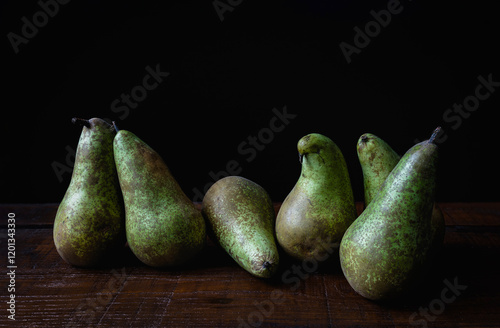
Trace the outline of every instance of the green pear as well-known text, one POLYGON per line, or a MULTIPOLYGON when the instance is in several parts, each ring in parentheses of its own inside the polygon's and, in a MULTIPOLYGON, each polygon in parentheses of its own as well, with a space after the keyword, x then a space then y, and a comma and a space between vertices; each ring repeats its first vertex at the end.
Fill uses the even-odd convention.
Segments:
POLYGON ((63 259, 72 265, 85 267, 94 266, 112 258, 114 251, 125 246, 125 216, 124 207, 113 156, 113 140, 115 133, 113 127, 102 119, 96 118, 86 120, 73 118, 73 124, 83 125, 77 148, 73 172, 69 186, 58 208, 54 222, 53 233, 54 244, 58 252, 63 259))
POLYGON ((284 201, 278 213, 276 221, 276 232, 278 242, 288 255, 300 260, 316 260, 325 259, 325 250, 338 250, 343 234, 356 217, 356 210, 348 170, 343 156, 340 150, 332 140, 322 134, 312 133, 300 139, 297 146, 302 167, 300 176, 294 187, 284 201))
POLYGON ((367 206, 378 192, 387 177, 400 160, 400 156, 382 139, 370 133, 364 133, 359 139, 357 145, 357 152, 363 174, 365 207, 367 206))
POLYGON ((268 194, 262 187, 254 182, 239 176, 229 176, 219 180, 211 186, 205 195, 202 204, 202 211, 212 236, 219 245, 245 270, 255 276, 263 278, 270 278, 276 271, 279 264, 279 258, 274 234, 275 214, 274 207, 268 194))
POLYGON ((176 266, 183 264, 195 256, 204 246, 206 237, 205 222, 200 212, 185 194, 158 153, 131 132, 123 130, 119 130, 114 139, 114 154, 119 180, 125 203, 126 223, 126 236, 130 248, 137 258, 147 265, 154 267, 176 266))
MULTIPOLYGON (((357 145, 357 152, 363 173, 365 204, 365 209, 378 192, 390 173, 400 160, 400 156, 382 139, 370 133, 364 133, 359 139, 357 145)), ((442 244, 445 232, 445 228, 444 215, 439 207, 435 202, 431 218, 431 224, 433 239, 433 248, 437 250, 442 244)))
POLYGON ((433 208, 436 185, 436 174, 438 158, 438 148, 434 143, 435 137, 441 128, 437 128, 429 140, 419 143, 407 151, 389 175, 371 203, 347 230, 340 245, 340 259, 343 272, 352 288, 361 295, 369 299, 376 300, 388 299, 400 296, 415 285, 426 269, 432 244, 431 214, 433 208))

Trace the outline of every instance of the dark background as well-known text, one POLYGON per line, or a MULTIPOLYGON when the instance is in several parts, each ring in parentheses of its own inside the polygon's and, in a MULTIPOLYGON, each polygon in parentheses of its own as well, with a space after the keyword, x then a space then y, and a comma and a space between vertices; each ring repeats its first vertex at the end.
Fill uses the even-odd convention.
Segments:
POLYGON ((455 103, 462 104, 466 97, 474 94, 479 75, 500 82, 500 74, 495 66, 499 56, 498 46, 499 18, 493 2, 432 2, 401 0, 402 11, 391 19, 359 54, 353 54, 348 64, 338 44, 345 41, 353 46, 356 26, 362 29, 374 19, 370 12, 385 9, 390 1, 302 0, 276 1, 232 1, 234 10, 224 12, 222 22, 214 8, 213 1, 172 1, 153 4, 106 4, 96 1, 74 1, 59 5, 58 10, 16 54, 7 36, 10 31, 22 36, 23 16, 32 22, 34 14, 42 10, 38 2, 8 0, 1 4, 2 70, 1 168, 0 203, 60 202, 71 178, 67 172, 58 178, 53 167, 54 162, 65 166, 75 159, 68 155, 67 146, 75 150, 81 129, 71 124, 71 117, 99 117, 116 120, 121 128, 132 131, 161 154, 187 195, 194 200, 194 188, 201 190, 213 180, 209 175, 224 170, 229 161, 239 162, 240 174, 262 185, 275 201, 283 201, 301 172, 295 144, 304 135, 315 132, 327 135, 340 147, 348 165, 356 200, 363 200, 362 172, 357 159, 355 144, 362 133, 371 132, 381 137, 402 155, 417 139, 426 140, 437 126, 441 124, 448 138, 440 144, 440 162, 437 201, 499 201, 491 189, 498 182, 496 145, 497 117, 500 89, 493 93, 467 118, 458 123, 444 120, 443 115, 455 103), (127 115, 111 111, 111 103, 142 83, 146 66, 157 67, 171 74, 127 115), (270 125, 274 108, 281 112, 284 106, 295 118, 250 160, 237 149, 240 144, 270 125))

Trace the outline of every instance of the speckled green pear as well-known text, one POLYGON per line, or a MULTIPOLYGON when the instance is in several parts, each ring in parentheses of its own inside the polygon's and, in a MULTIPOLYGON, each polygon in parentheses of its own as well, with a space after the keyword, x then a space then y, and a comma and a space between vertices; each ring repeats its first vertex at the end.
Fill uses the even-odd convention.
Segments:
POLYGON ((158 153, 131 132, 123 130, 119 130, 114 140, 114 154, 119 180, 125 203, 126 220, 126 234, 129 247, 139 260, 152 267, 167 267, 181 265, 193 258, 204 246, 206 237, 205 222, 200 212, 185 194, 158 153))
MULTIPOLYGON (((382 139, 370 133, 364 133, 359 139, 357 145, 357 153, 363 174, 365 203, 365 209, 378 192, 390 173, 400 160, 400 156, 382 139)), ((442 244, 444 237, 445 230, 444 215, 439 207, 435 202, 431 217, 431 224, 433 239, 433 248, 437 250, 442 244)))
POLYGON ((354 290, 368 299, 377 300, 389 299, 400 296, 415 285, 423 275, 429 262, 429 256, 432 245, 431 215, 433 207, 436 185, 436 175, 438 156, 438 148, 433 141, 441 128, 437 128, 430 139, 414 146, 407 151, 389 175, 371 203, 347 230, 340 245, 340 259, 343 273, 354 290))
POLYGON ((380 188, 389 174, 399 161, 400 157, 384 140, 370 133, 364 133, 359 139, 357 145, 357 152, 363 173, 364 191, 365 207, 367 206, 378 192, 380 188))
POLYGON ((56 248, 61 257, 71 265, 86 267, 95 266, 114 257, 114 251, 125 246, 125 217, 124 207, 113 156, 113 139, 115 135, 115 131, 111 125, 99 118, 93 118, 89 120, 77 119, 73 118, 73 123, 83 126, 76 153, 74 168, 69 186, 60 204, 55 218, 53 230, 53 237, 56 248))
POLYGON ((337 249, 346 230, 356 217, 356 210, 348 170, 343 156, 340 150, 332 140, 322 134, 312 133, 300 139, 297 145, 302 167, 300 176, 294 187, 283 202, 276 219, 276 229, 277 239, 282 248, 291 256, 300 260, 325 259, 325 245, 337 249))
POLYGON ((227 176, 213 184, 204 197, 202 205, 202 212, 207 222, 211 236, 243 269, 255 276, 262 278, 270 278, 276 271, 279 264, 279 257, 275 239, 274 227, 275 221, 275 213, 272 202, 267 192, 259 185, 254 182, 239 176, 227 176))

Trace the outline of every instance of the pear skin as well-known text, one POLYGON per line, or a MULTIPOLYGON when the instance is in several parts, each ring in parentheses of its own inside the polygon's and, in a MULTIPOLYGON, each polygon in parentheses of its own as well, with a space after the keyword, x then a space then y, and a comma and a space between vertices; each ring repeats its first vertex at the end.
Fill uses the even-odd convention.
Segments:
POLYGON ((439 127, 428 140, 414 146, 406 152, 387 178, 373 200, 364 211, 346 231, 340 247, 340 258, 342 270, 352 288, 361 295, 372 300, 383 300, 398 297, 414 286, 426 269, 432 244, 431 215, 433 208, 436 185, 436 175, 438 156, 438 148, 433 142, 440 129, 439 127))
POLYGON ((220 245, 241 267, 254 276, 262 278, 270 278, 277 270, 279 263, 279 257, 275 239, 274 225, 275 221, 275 212, 271 199, 267 193, 261 186, 250 180, 237 176, 228 176, 214 183, 203 198, 202 211, 214 241, 220 245))
POLYGON ((89 120, 73 119, 73 123, 83 126, 76 152, 74 168, 69 186, 58 208, 54 222, 53 233, 54 243, 59 254, 67 262, 75 266, 88 267, 96 266, 112 258, 117 250, 125 246, 125 214, 123 200, 119 184, 113 156, 113 140, 115 132, 112 126, 100 118, 93 118, 89 120))
POLYGON ((400 160, 400 156, 382 139, 370 133, 364 133, 359 139, 357 145, 357 153, 362 169, 363 174, 364 190, 365 208, 369 204, 377 193, 387 177, 400 160))
POLYGON ((278 242, 287 254, 298 260, 325 260, 327 250, 333 249, 338 250, 343 234, 356 217, 356 210, 348 170, 343 156, 340 150, 332 140, 322 134, 312 133, 300 139, 297 146, 302 167, 300 176, 294 187, 284 201, 278 213, 276 221, 276 232, 278 242))
MULTIPOLYGON (((383 140, 375 135, 370 133, 364 133, 359 139, 357 145, 357 151, 358 157, 363 173, 365 204, 365 209, 378 192, 388 176, 400 160, 400 156, 383 140)), ((439 206, 435 202, 431 218, 431 222, 433 238, 433 249, 438 250, 441 246, 444 238, 445 228, 444 216, 439 206)))
POLYGON ((119 180, 125 203, 126 220, 126 236, 130 248, 137 258, 147 265, 154 267, 169 267, 184 264, 201 251, 204 246, 206 237, 205 222, 200 212, 185 194, 158 153, 131 132, 120 129, 116 135, 114 141, 114 154, 119 180))

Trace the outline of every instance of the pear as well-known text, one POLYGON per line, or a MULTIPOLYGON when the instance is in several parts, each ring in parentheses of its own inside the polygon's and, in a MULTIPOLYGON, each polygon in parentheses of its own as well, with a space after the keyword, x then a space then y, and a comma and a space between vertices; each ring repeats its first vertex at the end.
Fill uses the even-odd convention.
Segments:
POLYGON ((340 262, 344 274, 353 289, 361 295, 372 300, 381 300, 394 298, 402 295, 415 285, 425 272, 432 243, 431 215, 433 207, 436 185, 436 175, 438 156, 438 148, 434 143, 435 138, 441 128, 437 128, 429 140, 419 143, 408 150, 391 172, 370 204, 347 230, 340 245, 340 262))
POLYGON ((370 133, 364 133, 359 139, 357 145, 357 152, 363 174, 365 207, 367 206, 378 192, 381 186, 389 174, 399 161, 400 157, 384 140, 370 133))
POLYGON ((195 256, 204 246, 206 237, 205 222, 200 212, 185 194, 158 153, 131 132, 123 130, 119 130, 115 137, 113 146, 116 165, 121 189, 124 197, 125 207, 126 236, 130 248, 137 258, 145 264, 154 267, 160 267, 175 266, 183 264, 195 256))
POLYGON ((84 126, 77 147, 74 167, 70 183, 56 213, 53 230, 53 236, 55 247, 62 258, 69 263, 76 266, 87 267, 95 266, 113 257, 116 250, 125 246, 125 217, 124 207, 113 156, 113 140, 115 133, 113 127, 102 119, 94 118, 87 120, 73 118, 73 123, 84 126))
POLYGON ((343 156, 340 150, 332 140, 321 134, 314 133, 305 136, 299 140, 298 145, 299 158, 302 165, 300 177, 293 188, 284 201, 278 213, 276 221, 276 232, 278 242, 287 254, 298 260, 325 260, 325 251, 337 251, 344 233, 356 217, 356 210, 348 170, 343 156))
POLYGON ((205 195, 202 204, 202 211, 214 241, 220 245, 241 267, 254 276, 262 278, 270 278, 277 270, 279 263, 279 258, 274 234, 275 214, 274 207, 268 194, 261 186, 250 180, 239 176, 229 176, 219 180, 211 186, 205 195))
MULTIPOLYGON (((359 139, 357 145, 357 152, 363 173, 365 204, 365 209, 378 192, 394 167, 398 164, 400 157, 385 141, 373 134, 365 133, 359 139)), ((444 215, 439 207, 435 202, 431 217, 431 224, 433 239, 433 249, 437 250, 442 244, 444 238, 445 230, 444 215)))

